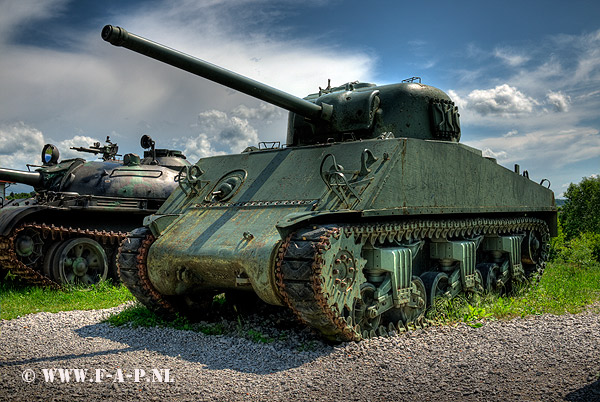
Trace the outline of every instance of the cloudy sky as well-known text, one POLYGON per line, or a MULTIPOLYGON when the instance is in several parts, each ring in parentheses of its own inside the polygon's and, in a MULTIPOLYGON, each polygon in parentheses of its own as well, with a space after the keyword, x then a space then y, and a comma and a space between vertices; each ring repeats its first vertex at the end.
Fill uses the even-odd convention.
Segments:
POLYGON ((57 144, 64 158, 74 156, 69 146, 86 146, 109 136, 125 152, 141 153, 139 137, 149 133, 161 148, 180 148, 194 161, 203 156, 240 151, 260 141, 285 141, 287 112, 103 41, 99 35, 105 23, 117 26, 302 97, 327 85, 327 78, 335 85, 356 80, 386 84, 414 76, 449 93, 461 110, 462 142, 480 149, 510 169, 517 162, 534 180, 549 179, 557 196, 561 196, 568 184, 600 172, 600 3, 596 1, 428 1, 256 0, 158 0, 154 1, 78 0, 0 0, 0 166, 25 170, 25 163, 37 163, 44 143, 57 144))

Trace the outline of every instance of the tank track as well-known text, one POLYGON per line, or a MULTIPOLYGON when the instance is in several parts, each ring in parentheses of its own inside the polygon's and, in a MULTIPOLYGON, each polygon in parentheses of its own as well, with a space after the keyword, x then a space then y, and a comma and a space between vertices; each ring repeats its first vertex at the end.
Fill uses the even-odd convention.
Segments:
POLYGON ((143 227, 132 230, 123 241, 118 251, 117 262, 118 274, 122 281, 134 296, 145 306, 150 310, 164 317, 173 317, 178 311, 177 307, 155 289, 148 278, 146 262, 148 251, 155 239, 148 228, 143 227))
POLYGON ((57 226, 44 224, 37 224, 34 222, 21 225, 13 230, 9 236, 0 236, 0 269, 7 271, 29 285, 33 286, 46 287, 54 289, 59 289, 64 286, 44 275, 38 270, 19 261, 14 246, 16 238, 21 231, 28 229, 38 230, 44 240, 48 239, 60 241, 75 237, 85 237, 93 239, 102 245, 118 245, 127 235, 122 232, 116 232, 104 231, 57 226))
MULTIPOLYGON (((388 326, 380 326, 377 331, 365 331, 344 313, 344 309, 332 298, 332 287, 338 285, 337 280, 332 282, 331 273, 326 274, 326 262, 324 257, 331 248, 333 242, 341 238, 348 238, 361 246, 368 242, 375 244, 436 238, 452 238, 483 234, 492 234, 515 233, 534 230, 540 232, 542 240, 539 263, 527 272, 530 275, 536 272, 542 273, 549 249, 549 229, 544 221, 534 218, 522 218, 488 219, 477 219, 451 220, 411 220, 405 222, 315 226, 297 231, 288 236, 280 246, 277 257, 275 269, 276 281, 283 300, 301 321, 317 330, 325 337, 334 341, 357 341, 363 338, 384 334, 391 331, 402 332, 412 328, 427 325, 423 320, 407 324, 401 321, 390 322, 388 326)), ((350 286, 361 286, 360 278, 355 277, 350 286)), ((353 261, 358 266, 360 261, 353 261)))

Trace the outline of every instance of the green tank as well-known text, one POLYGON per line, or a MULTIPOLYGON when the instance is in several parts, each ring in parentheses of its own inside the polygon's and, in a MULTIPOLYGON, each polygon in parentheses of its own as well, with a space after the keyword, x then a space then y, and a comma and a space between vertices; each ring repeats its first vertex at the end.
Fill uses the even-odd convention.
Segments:
POLYGON ((121 278, 139 300, 154 311, 165 314, 176 312, 194 314, 194 309, 218 292, 253 292, 268 304, 288 306, 300 320, 334 341, 349 341, 424 325, 424 314, 435 298, 502 289, 543 270, 551 237, 557 233, 556 209, 552 190, 529 179, 527 172, 512 171, 483 156, 481 151, 460 143, 461 133, 458 108, 443 91, 414 81, 381 86, 356 82, 322 89, 302 99, 130 33, 119 27, 105 26, 101 34, 105 40, 227 86, 290 111, 286 146, 250 147, 240 154, 203 158, 187 170, 180 189, 176 190, 156 213, 144 219, 144 226, 131 232, 121 246, 118 260, 121 278))
POLYGON ((107 277, 117 279, 116 261, 117 249, 127 232, 141 225, 144 217, 156 211, 178 185, 177 178, 181 169, 190 165, 180 151, 156 148, 153 140, 145 134, 141 140, 142 147, 147 148, 142 159, 136 154, 127 154, 120 160, 115 159, 119 148, 107 138, 106 146, 96 143, 89 147, 72 147, 77 151, 96 154, 102 156, 102 161, 87 161, 81 158, 76 158, 59 161, 59 150, 52 144, 44 145, 41 157, 41 165, 30 165, 35 171, 23 171, 0 168, 0 180, 27 184, 34 187, 35 195, 30 199, 16 201, 0 209, 0 268, 32 285, 59 287, 65 283, 94 284, 107 277))

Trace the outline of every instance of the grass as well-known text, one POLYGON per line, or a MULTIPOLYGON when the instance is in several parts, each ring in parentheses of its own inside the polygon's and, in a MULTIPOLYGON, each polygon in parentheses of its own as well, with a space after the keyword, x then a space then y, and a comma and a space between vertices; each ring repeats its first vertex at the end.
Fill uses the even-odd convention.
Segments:
POLYGON ((255 343, 272 343, 275 339, 271 337, 265 335, 260 332, 253 329, 249 329, 246 333, 247 337, 252 341, 255 343))
POLYGON ((53 312, 77 310, 87 310, 108 308, 117 306, 128 301, 135 299, 124 285, 113 286, 110 282, 105 281, 88 288, 80 287, 74 287, 63 290, 55 290, 23 286, 13 281, 0 283, 0 319, 8 320, 29 314, 41 312, 53 312))
POLYGON ((508 319, 516 317, 524 317, 528 315, 540 315, 545 313, 560 314, 581 312, 586 306, 600 301, 600 263, 584 268, 568 263, 550 262, 538 283, 533 283, 513 290, 512 294, 503 296, 488 294, 470 299, 459 297, 452 300, 440 300, 428 314, 428 318, 441 323, 460 322, 470 323, 474 326, 481 326, 481 320, 490 319, 508 319))
POLYGON ((127 325, 135 328, 140 327, 166 327, 184 330, 189 330, 203 333, 209 335, 222 335, 225 331, 224 327, 218 323, 213 324, 195 323, 190 322, 186 317, 181 316, 177 316, 172 320, 166 320, 160 317, 143 306, 139 304, 135 304, 126 308, 119 313, 110 316, 105 321, 114 326, 122 326, 127 325))
MULTIPOLYGON (((248 329, 244 322, 242 316, 238 314, 236 324, 232 326, 226 327, 221 323, 199 322, 192 322, 186 317, 177 315, 173 320, 167 320, 162 318, 149 310, 141 304, 137 304, 127 307, 122 311, 107 318, 105 321, 114 326, 129 326, 134 328, 143 327, 154 327, 171 328, 200 332, 207 335, 221 335, 230 333, 237 334, 256 343, 271 343, 275 341, 275 338, 270 337, 253 328, 248 329)), ((216 295, 213 303, 217 309, 225 303, 224 294, 216 295)), ((280 336, 280 340, 285 339, 280 336)))

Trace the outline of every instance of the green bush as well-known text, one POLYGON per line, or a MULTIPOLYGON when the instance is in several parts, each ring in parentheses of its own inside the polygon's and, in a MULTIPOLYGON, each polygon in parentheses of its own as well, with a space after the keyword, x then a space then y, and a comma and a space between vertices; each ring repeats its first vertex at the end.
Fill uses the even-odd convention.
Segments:
POLYGON ((596 177, 584 177, 582 181, 578 184, 571 183, 565 193, 566 202, 561 209, 560 219, 567 241, 577 237, 582 233, 588 232, 600 234, 600 176, 596 177))
POLYGON ((553 260, 572 265, 575 269, 587 269, 593 267, 598 262, 600 262, 600 234, 587 232, 581 233, 576 237, 566 241, 566 236, 561 232, 559 227, 559 236, 553 239, 551 250, 551 256, 553 260))
POLYGON ((551 246, 550 259, 556 261, 568 264, 576 269, 585 269, 591 267, 596 262, 600 262, 600 177, 586 177, 578 184, 570 184, 565 194, 566 201, 559 213, 558 236, 552 240, 551 246))
POLYGON ((558 224, 558 232, 557 237, 551 238, 550 245, 550 250, 548 259, 551 261, 556 261, 560 260, 563 250, 566 246, 567 242, 565 234, 561 223, 559 219, 558 224))

